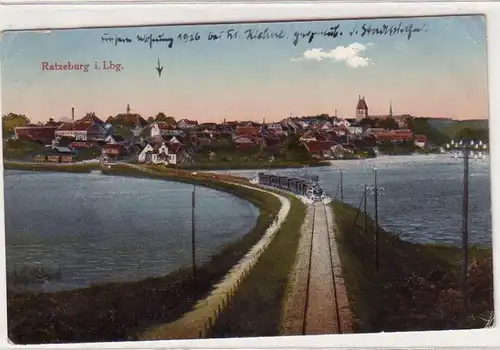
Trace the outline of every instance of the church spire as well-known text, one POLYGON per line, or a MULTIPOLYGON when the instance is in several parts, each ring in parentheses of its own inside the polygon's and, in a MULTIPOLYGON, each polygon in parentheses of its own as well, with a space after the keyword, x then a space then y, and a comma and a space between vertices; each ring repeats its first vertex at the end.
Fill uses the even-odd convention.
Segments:
POLYGON ((392 116, 393 114, 392 103, 392 99, 390 102, 389 116, 393 117, 392 116))

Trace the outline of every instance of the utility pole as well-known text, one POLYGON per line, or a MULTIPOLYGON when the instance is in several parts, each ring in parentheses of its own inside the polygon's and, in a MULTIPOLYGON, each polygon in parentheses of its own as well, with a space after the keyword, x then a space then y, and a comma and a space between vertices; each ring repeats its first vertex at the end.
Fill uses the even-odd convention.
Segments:
POLYGON ((341 202, 343 202, 343 172, 344 171, 340 170, 340 192, 341 202))
POLYGON ((463 256, 462 277, 463 317, 463 323, 462 327, 465 328, 467 323, 468 315, 468 283, 467 279, 468 267, 468 214, 469 196, 468 192, 469 182, 469 146, 465 145, 463 152, 464 163, 463 180, 463 210, 462 233, 462 252, 463 256))
POLYGON ((195 193, 196 185, 193 185, 192 198, 192 276, 194 281, 196 278, 196 261, 195 254, 196 252, 195 239, 195 193))
POLYGON ((374 186, 375 186, 374 190, 375 212, 375 249, 376 267, 376 271, 379 272, 379 238, 378 211, 378 192, 377 173, 377 169, 374 169, 374 186))
POLYGON ((365 183, 364 188, 364 224, 363 228, 364 230, 364 234, 368 233, 367 232, 367 186, 365 183))

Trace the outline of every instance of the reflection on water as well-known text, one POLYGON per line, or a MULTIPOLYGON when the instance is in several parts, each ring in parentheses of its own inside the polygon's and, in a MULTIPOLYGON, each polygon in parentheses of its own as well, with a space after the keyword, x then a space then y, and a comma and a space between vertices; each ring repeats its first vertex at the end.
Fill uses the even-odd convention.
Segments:
MULTIPOLYGON (((7 267, 8 271, 26 274, 30 266, 41 265, 45 274, 52 276, 49 283, 45 283, 44 289, 49 291, 90 286, 90 284, 114 281, 135 280, 147 277, 164 275, 191 262, 191 196, 192 186, 173 182, 134 178, 114 177, 97 174, 38 173, 14 171, 6 171, 4 177, 7 267)), ((228 194, 197 186, 196 200, 197 263, 204 262, 223 245, 233 241, 248 231, 254 225, 259 211, 248 202, 228 194)), ((36 269, 31 273, 40 276, 36 269)))
MULTIPOLYGON (((333 161, 331 167, 309 168, 307 173, 319 175, 321 185, 329 194, 339 196, 338 188, 340 177, 339 170, 343 169, 344 200, 357 207, 362 197, 364 185, 374 186, 373 168, 378 168, 378 184, 381 189, 379 199, 379 218, 381 226, 399 234, 401 238, 415 242, 433 242, 459 244, 461 240, 462 210, 463 160, 450 158, 446 155, 425 155, 423 156, 388 156, 358 161, 333 161)), ((491 210, 489 162, 470 161, 469 206, 469 221, 470 243, 475 244, 491 244, 491 210)), ((284 169, 273 172, 291 175, 304 174, 304 170, 284 169)), ((252 177, 256 175, 258 170, 252 171, 231 171, 232 174, 252 177)), ((374 212, 373 193, 368 194, 368 210, 372 216, 374 212)))

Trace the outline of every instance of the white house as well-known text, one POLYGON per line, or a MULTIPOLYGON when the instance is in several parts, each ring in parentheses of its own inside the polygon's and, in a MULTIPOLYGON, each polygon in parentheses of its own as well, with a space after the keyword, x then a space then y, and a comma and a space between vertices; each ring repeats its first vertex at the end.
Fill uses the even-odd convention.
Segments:
POLYGON ((267 124, 267 128, 270 130, 274 131, 278 135, 283 133, 283 128, 281 124, 279 123, 269 123, 271 124, 267 124))
POLYGON ((152 126, 151 125, 150 133, 151 137, 162 136, 178 136, 183 134, 182 130, 177 129, 177 127, 173 125, 162 123, 154 122, 152 126))
POLYGON ((162 143, 160 147, 149 144, 142 150, 138 157, 138 162, 141 163, 164 164, 164 165, 177 164, 177 154, 173 152, 170 152, 169 148, 166 143, 162 143))
POLYGON ((177 124, 178 128, 183 129, 187 129, 194 128, 198 126, 198 123, 199 122, 186 119, 181 119, 177 124))
POLYGON ((352 125, 347 127, 350 133, 352 134, 359 135, 363 133, 363 127, 358 125, 352 125))

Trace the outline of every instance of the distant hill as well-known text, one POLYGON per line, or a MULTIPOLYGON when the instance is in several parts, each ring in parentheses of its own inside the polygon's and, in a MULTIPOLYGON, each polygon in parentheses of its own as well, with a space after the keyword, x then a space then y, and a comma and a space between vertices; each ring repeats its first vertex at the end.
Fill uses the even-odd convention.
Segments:
POLYGON ((488 130, 488 119, 468 120, 457 120, 441 118, 428 118, 427 120, 432 127, 437 130, 451 138, 455 136, 459 131, 466 128, 475 129, 488 130))

